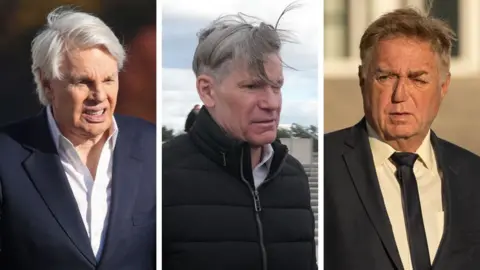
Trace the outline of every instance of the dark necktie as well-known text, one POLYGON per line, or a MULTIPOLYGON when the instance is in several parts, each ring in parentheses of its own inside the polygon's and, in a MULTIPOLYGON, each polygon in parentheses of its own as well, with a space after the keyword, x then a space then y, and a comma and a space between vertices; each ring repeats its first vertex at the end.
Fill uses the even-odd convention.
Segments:
POLYGON ((431 265, 430 260, 427 242, 422 215, 421 207, 416 179, 413 170, 413 166, 418 157, 417 154, 405 152, 399 152, 392 154, 391 158, 397 168, 396 175, 401 187, 403 206, 409 245, 413 268, 415 270, 426 270, 431 269, 431 265))

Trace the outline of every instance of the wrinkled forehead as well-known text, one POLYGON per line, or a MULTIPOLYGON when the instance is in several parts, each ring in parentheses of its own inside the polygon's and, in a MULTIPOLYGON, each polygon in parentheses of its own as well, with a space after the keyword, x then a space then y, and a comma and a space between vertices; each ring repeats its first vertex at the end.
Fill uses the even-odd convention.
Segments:
POLYGON ((428 71, 437 70, 440 65, 440 56, 433 49, 430 42, 422 40, 409 38, 393 38, 389 39, 381 40, 373 49, 370 71, 385 70, 392 72, 396 72, 414 70, 421 70, 428 71))

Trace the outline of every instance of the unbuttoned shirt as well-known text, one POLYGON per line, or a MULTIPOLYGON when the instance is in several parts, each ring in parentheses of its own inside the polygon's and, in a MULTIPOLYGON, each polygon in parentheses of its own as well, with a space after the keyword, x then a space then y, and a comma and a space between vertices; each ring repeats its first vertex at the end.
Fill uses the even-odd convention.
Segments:
POLYGON ((262 158, 259 164, 253 169, 252 173, 253 175, 255 188, 259 188, 257 187, 265 180, 268 175, 273 157, 274 152, 273 147, 270 145, 272 144, 268 144, 263 147, 262 152, 262 158))
POLYGON ((51 134, 59 155, 60 160, 64 170, 70 187, 82 218, 87 234, 89 237, 92 249, 97 261, 100 259, 101 254, 104 243, 105 234, 108 226, 108 220, 111 197, 112 168, 113 162, 113 154, 118 134, 118 127, 114 118, 112 132, 102 149, 99 161, 97 166, 95 179, 94 180, 88 168, 81 160, 72 143, 65 137, 61 133, 52 114, 51 106, 47 106, 47 112, 48 122, 51 134))

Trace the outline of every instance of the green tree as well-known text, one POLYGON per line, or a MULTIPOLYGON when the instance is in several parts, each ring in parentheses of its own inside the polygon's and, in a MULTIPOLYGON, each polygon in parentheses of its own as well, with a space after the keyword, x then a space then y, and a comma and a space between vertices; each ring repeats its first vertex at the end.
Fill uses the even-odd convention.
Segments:
POLYGON ((280 126, 277 130, 277 139, 284 138, 288 138, 292 137, 291 134, 290 130, 286 128, 281 128, 280 126))
POLYGON ((292 135, 292 137, 299 138, 310 138, 312 137, 308 129, 298 124, 294 123, 291 126, 290 131, 292 135))

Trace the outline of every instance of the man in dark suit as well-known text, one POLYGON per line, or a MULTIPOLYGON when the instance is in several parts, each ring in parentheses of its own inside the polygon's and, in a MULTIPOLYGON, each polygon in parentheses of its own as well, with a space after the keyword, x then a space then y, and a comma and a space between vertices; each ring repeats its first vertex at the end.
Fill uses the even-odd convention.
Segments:
POLYGON ((154 125, 138 119, 113 115, 118 89, 118 72, 122 67, 125 56, 123 48, 111 30, 100 19, 85 13, 58 9, 49 14, 47 26, 32 42, 32 68, 40 101, 45 107, 37 116, 4 126, 0 130, 0 246, 0 269, 61 269, 150 270, 156 268, 156 244, 155 147, 156 133, 154 125))
POLYGON ((359 68, 359 78, 365 114, 365 118, 354 126, 325 135, 325 205, 325 270, 351 270, 360 269, 375 270, 406 269, 425 270, 480 269, 480 214, 477 210, 480 205, 480 180, 480 158, 472 153, 440 138, 430 129, 449 86, 450 78, 449 70, 452 44, 454 33, 445 23, 411 9, 399 9, 384 15, 370 25, 362 36, 360 47, 362 64, 359 68))

